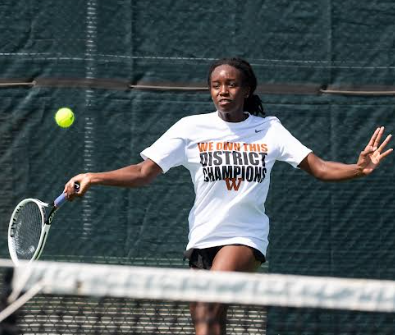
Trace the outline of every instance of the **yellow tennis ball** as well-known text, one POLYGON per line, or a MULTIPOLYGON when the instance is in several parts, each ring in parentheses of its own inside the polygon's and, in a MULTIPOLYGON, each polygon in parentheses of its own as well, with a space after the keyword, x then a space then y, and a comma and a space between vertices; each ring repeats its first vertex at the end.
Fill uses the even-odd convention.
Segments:
POLYGON ((55 115, 55 120, 58 125, 63 128, 67 128, 71 126, 73 123, 75 118, 73 112, 70 108, 64 107, 58 110, 55 115))

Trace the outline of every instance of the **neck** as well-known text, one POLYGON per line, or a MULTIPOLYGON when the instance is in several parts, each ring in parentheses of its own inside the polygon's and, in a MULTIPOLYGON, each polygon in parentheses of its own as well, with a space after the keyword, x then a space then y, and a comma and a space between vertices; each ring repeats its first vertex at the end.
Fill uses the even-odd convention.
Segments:
POLYGON ((243 111, 235 113, 223 112, 218 110, 218 114, 221 119, 227 122, 241 122, 247 119, 248 118, 248 114, 244 113, 243 111))

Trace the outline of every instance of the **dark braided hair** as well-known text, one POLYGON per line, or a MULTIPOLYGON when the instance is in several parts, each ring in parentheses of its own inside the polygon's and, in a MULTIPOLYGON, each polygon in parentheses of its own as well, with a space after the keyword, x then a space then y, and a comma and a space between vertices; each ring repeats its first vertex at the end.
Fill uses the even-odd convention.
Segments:
POLYGON ((253 70, 250 64, 246 61, 240 58, 222 58, 212 63, 209 69, 208 77, 208 81, 209 87, 211 84, 211 75, 215 68, 222 65, 228 65, 233 67, 237 69, 242 73, 243 79, 243 85, 244 85, 250 88, 250 93, 248 97, 244 101, 244 110, 254 115, 266 116, 265 114, 261 99, 258 95, 254 94, 254 92, 257 86, 257 80, 253 70))

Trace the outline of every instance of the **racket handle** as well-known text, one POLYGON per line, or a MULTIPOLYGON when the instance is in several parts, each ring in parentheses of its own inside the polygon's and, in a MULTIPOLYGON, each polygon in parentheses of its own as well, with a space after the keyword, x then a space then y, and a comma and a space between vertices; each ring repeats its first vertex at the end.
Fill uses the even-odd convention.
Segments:
POLYGON ((66 195, 67 194, 63 193, 61 195, 56 198, 54 202, 54 206, 58 208, 64 204, 67 200, 66 195))
MULTIPOLYGON (((64 193, 63 193, 57 197, 54 202, 54 206, 58 208, 62 206, 67 200, 66 194, 64 193)), ((78 183, 75 183, 74 186, 75 192, 79 192, 78 191, 80 187, 78 183)))

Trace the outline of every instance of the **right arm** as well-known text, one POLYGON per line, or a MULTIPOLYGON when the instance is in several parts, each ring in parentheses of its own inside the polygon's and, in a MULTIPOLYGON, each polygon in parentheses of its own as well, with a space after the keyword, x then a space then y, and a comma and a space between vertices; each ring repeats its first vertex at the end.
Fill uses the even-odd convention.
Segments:
POLYGON ((67 193, 67 200, 72 200, 77 196, 83 196, 92 185, 100 185, 124 187, 130 187, 132 188, 144 186, 148 184, 156 178, 162 171, 161 167, 151 160, 148 159, 140 163, 115 170, 106 172, 80 174, 70 179, 65 186, 64 193, 67 193), (75 193, 74 188, 74 183, 79 183, 80 187, 78 193, 75 193))

